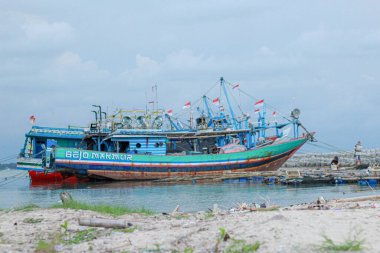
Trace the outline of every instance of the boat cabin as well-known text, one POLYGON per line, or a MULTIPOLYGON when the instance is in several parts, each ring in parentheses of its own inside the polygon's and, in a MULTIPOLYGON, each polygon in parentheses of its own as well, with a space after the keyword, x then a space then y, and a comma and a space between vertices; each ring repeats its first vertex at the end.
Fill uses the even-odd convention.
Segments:
POLYGON ((108 147, 108 151, 120 153, 136 154, 155 155, 166 155, 166 144, 168 140, 166 136, 159 135, 159 131, 151 130, 143 130, 137 129, 135 130, 117 130, 107 138, 102 141, 108 147))
POLYGON ((85 135, 84 133, 84 129, 78 128, 57 128, 47 127, 33 126, 31 130, 25 135, 26 137, 23 149, 21 149, 20 156, 25 157, 42 158, 45 148, 50 148, 53 146, 73 148, 79 148, 82 140, 85 135))

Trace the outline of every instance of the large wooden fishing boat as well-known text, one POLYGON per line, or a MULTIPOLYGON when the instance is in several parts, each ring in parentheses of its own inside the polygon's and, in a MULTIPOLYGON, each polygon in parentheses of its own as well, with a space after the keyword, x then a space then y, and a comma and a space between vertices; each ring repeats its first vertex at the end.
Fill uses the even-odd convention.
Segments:
MULTIPOLYGON (((121 111, 109 117, 101 110, 101 106, 96 106, 100 110, 95 112, 95 121, 86 129, 52 129, 35 127, 27 136, 23 151, 18 162, 18 169, 28 169, 38 175, 41 171, 45 175, 59 175, 63 177, 73 176, 83 178, 89 178, 123 180, 148 180, 172 177, 195 176, 209 176, 235 172, 270 171, 276 170, 299 149, 302 145, 314 137, 303 126, 299 120, 300 110, 294 109, 289 117, 283 117, 287 122, 279 123, 276 119, 271 122, 267 119, 264 100, 255 100, 255 113, 257 120, 247 114, 236 116, 227 91, 229 87, 234 90, 237 86, 226 82, 221 77, 219 86, 225 97, 225 101, 230 113, 225 112, 221 104, 222 98, 210 99, 205 95, 199 100, 203 107, 203 111, 198 104, 197 109, 200 115, 194 120, 191 108, 190 113, 189 125, 185 126, 184 121, 172 116, 172 110, 157 109, 152 112, 142 110, 131 112, 121 111), (217 105, 217 112, 213 111, 210 104, 210 100, 217 105), (305 132, 300 134, 300 128, 305 132)), ((184 109, 191 107, 190 102, 186 102, 184 109)))
POLYGON ((133 154, 117 153, 61 148, 57 148, 54 152, 55 156, 54 167, 56 170, 82 174, 86 174, 90 177, 95 178, 104 178, 118 180, 147 180, 173 177, 196 176, 209 176, 235 172, 270 171, 275 171, 301 147, 308 139, 305 135, 304 137, 277 143, 244 151, 224 154, 195 154, 188 155, 184 154, 176 155, 155 155, 133 154))

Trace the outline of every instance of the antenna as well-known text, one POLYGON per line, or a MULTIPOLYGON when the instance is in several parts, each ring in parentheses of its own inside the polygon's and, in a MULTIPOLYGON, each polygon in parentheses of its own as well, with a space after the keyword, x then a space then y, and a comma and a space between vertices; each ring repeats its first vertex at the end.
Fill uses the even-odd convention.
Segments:
POLYGON ((102 110, 100 105, 93 105, 91 106, 99 108, 99 113, 100 123, 101 125, 102 119, 102 110))
POLYGON ((99 112, 96 111, 91 111, 94 112, 95 116, 96 122, 98 121, 97 113, 99 112))

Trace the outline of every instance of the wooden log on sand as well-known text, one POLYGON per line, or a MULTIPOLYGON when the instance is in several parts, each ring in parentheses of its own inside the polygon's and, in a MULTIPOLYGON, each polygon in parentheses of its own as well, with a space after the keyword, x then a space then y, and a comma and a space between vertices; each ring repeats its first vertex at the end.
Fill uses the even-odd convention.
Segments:
POLYGON ((111 228, 117 228, 121 229, 126 228, 132 226, 132 224, 127 222, 126 220, 114 219, 91 218, 79 218, 79 225, 84 226, 98 227, 111 228))

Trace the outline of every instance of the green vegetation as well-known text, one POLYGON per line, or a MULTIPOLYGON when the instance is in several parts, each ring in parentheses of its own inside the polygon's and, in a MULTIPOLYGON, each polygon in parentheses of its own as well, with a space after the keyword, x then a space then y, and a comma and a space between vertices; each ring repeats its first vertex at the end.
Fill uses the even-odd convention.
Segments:
POLYGON ((4 235, 1 231, 0 233, 0 244, 5 244, 6 243, 4 239, 2 238, 4 235))
POLYGON ((184 249, 184 253, 193 253, 194 250, 191 248, 188 247, 184 249))
POLYGON ((320 250, 330 252, 336 252, 343 251, 341 252, 352 251, 361 251, 365 248, 363 246, 364 240, 362 239, 358 239, 359 234, 361 233, 356 233, 353 237, 352 239, 351 236, 342 243, 335 243, 332 239, 327 237, 328 236, 323 236, 324 240, 322 244, 323 245, 319 247, 320 250))
POLYGON ((82 242, 89 241, 96 239, 97 237, 96 229, 95 228, 91 228, 89 229, 88 229, 76 232, 69 240, 65 241, 65 244, 78 244, 82 242))
POLYGON ((39 240, 37 244, 35 252, 40 253, 51 253, 56 252, 55 249, 55 243, 51 242, 47 242, 44 240, 39 240))
POLYGON ((68 229, 68 221, 64 221, 64 223, 59 226, 63 229, 65 234, 67 233, 68 229))
POLYGON ((206 220, 214 218, 215 216, 213 212, 206 212, 204 216, 204 220, 205 218, 206 220))
MULTIPOLYGON (((193 248, 187 247, 186 247, 183 252, 184 253, 193 253, 194 252, 193 248)), ((174 249, 175 250, 171 250, 171 253, 181 253, 182 251, 174 249)))
POLYGON ((177 214, 173 216, 172 217, 178 220, 187 219, 191 218, 190 217, 188 214, 184 213, 181 213, 177 214))
POLYGON ((154 244, 154 248, 153 249, 149 248, 146 248, 144 252, 153 252, 158 253, 162 252, 162 251, 159 244, 154 244))
POLYGON ((143 208, 136 209, 125 207, 114 206, 104 205, 92 205, 75 201, 70 201, 63 204, 58 204, 53 206, 53 208, 63 208, 79 210, 89 210, 105 214, 109 214, 113 216, 118 216, 126 214, 134 213, 138 213, 146 215, 151 215, 155 213, 153 211, 143 208))
POLYGON ((12 210, 17 211, 22 211, 26 212, 34 210, 38 208, 40 208, 40 207, 34 204, 28 204, 28 205, 17 207, 12 210))
POLYGON ((36 247, 35 252, 38 253, 52 253, 56 252, 56 248, 55 250, 56 245, 60 244, 62 239, 62 236, 59 234, 54 234, 53 238, 52 240, 48 242, 44 240, 39 240, 36 247))
POLYGON ((26 218, 22 221, 25 223, 33 224, 42 222, 44 220, 41 218, 33 218, 29 217, 31 218, 26 218))
POLYGON ((248 244, 243 240, 237 240, 233 239, 232 238, 233 242, 229 247, 228 245, 227 249, 223 252, 228 253, 247 253, 256 252, 259 248, 261 244, 259 243, 261 242, 256 242, 253 244, 248 244))
POLYGON ((70 234, 68 230, 68 222, 66 221, 59 226, 63 229, 59 232, 53 234, 53 238, 51 241, 39 240, 37 244, 35 252, 42 253, 49 253, 56 252, 55 248, 58 244, 62 246, 65 245, 78 244, 83 242, 90 241, 96 239, 99 233, 95 228, 92 228, 84 230, 74 232, 70 234))
POLYGON ((132 233, 137 229, 134 227, 128 227, 130 228, 120 229, 114 229, 114 231, 126 233, 132 233))
POLYGON ((253 244, 248 244, 243 240, 239 240, 231 237, 227 232, 225 228, 219 228, 219 236, 216 243, 215 247, 214 252, 220 252, 219 248, 222 241, 227 242, 225 241, 230 240, 231 242, 227 248, 223 251, 221 252, 230 253, 250 253, 255 252, 260 248, 261 244, 261 243, 257 241, 253 244))

